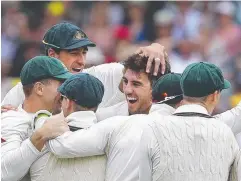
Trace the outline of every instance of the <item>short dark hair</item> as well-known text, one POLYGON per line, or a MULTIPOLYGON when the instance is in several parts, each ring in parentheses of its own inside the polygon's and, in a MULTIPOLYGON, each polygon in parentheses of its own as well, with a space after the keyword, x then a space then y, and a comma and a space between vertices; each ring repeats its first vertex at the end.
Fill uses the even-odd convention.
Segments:
MULTIPOLYGON (((136 72, 146 72, 146 68, 148 59, 149 57, 142 56, 138 54, 134 54, 130 56, 126 60, 122 62, 124 66, 124 71, 128 69, 132 70, 136 72)), ((154 70, 154 62, 153 60, 151 68, 150 73, 147 74, 149 79, 152 85, 158 78, 159 78, 164 75, 161 73, 161 68, 159 68, 157 75, 158 76, 154 76, 153 74, 154 70)), ((171 72, 171 68, 168 57, 169 56, 165 55, 165 62, 166 64, 164 76, 166 74, 171 72)))

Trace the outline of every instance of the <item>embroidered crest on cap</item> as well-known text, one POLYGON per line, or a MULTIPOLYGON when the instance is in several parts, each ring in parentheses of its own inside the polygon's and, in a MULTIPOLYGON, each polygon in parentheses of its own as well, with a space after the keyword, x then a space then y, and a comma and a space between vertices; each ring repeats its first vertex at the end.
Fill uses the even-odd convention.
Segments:
POLYGON ((86 38, 86 35, 83 33, 79 31, 77 31, 74 36, 75 39, 79 39, 86 38))

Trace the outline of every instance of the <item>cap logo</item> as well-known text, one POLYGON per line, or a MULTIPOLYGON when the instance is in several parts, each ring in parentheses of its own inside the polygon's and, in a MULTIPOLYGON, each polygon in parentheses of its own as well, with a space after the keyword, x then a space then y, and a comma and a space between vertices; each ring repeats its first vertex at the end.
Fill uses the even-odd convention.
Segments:
POLYGON ((86 38, 86 35, 83 33, 79 31, 77 31, 74 36, 75 39, 81 39, 86 38))

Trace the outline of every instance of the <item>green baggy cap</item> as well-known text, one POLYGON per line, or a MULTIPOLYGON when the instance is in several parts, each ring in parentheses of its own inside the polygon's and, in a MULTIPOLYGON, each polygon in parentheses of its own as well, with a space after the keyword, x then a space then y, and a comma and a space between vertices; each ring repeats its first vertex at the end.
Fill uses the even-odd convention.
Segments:
POLYGON ((181 87, 184 95, 191 97, 203 97, 213 93, 217 90, 221 90, 230 88, 231 86, 230 82, 224 79, 222 72, 216 65, 210 63, 204 62, 200 62, 198 63, 194 63, 187 66, 182 75, 181 80, 181 87))
POLYGON ((27 62, 22 69, 20 75, 20 77, 22 85, 26 85, 31 84, 43 79, 54 78, 54 79, 63 80, 67 79, 72 75, 61 61, 55 58, 47 56, 37 56, 27 61, 27 62))
POLYGON ((43 42, 45 46, 48 46, 53 48, 71 50, 69 49, 74 49, 87 46, 93 47, 97 46, 92 42, 91 42, 85 33, 78 27, 72 24, 67 22, 63 22, 55 25, 49 29, 46 33, 43 38, 43 42))
POLYGON ((98 106, 101 102, 104 94, 104 86, 100 80, 93 76, 86 73, 81 73, 73 75, 62 84, 58 89, 59 92, 66 97, 71 100, 75 101, 78 105, 89 108, 93 108, 98 106))
POLYGON ((170 100, 172 100, 176 98, 181 98, 182 96, 182 92, 180 84, 181 74, 177 73, 169 73, 165 75, 161 77, 160 77, 154 85, 152 89, 152 93, 153 99, 155 102, 159 102, 164 103, 170 100))

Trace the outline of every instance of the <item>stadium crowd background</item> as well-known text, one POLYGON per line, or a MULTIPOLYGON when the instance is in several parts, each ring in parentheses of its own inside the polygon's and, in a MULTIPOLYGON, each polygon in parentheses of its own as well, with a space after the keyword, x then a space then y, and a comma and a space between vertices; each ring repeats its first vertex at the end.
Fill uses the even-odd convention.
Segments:
POLYGON ((151 42, 158 42, 165 46, 168 52, 173 72, 177 72, 181 73, 189 63, 200 61, 209 61, 219 66, 223 71, 226 78, 231 81, 233 87, 229 91, 225 91, 222 97, 221 102, 216 112, 221 112, 236 105, 241 98, 241 2, 176 2, 148 2, 146 1, 116 2, 66 1, 59 2, 55 1, 38 1, 34 2, 26 1, 2 1, 2 5, 1 58, 1 99, 3 99, 6 93, 18 82, 21 69, 26 61, 37 55, 44 54, 43 46, 41 43, 44 33, 53 25, 63 21, 70 21, 83 29, 91 40, 97 44, 97 47, 89 49, 87 56, 87 66, 90 66, 124 60, 127 56, 135 51, 136 47, 148 44, 151 42))

